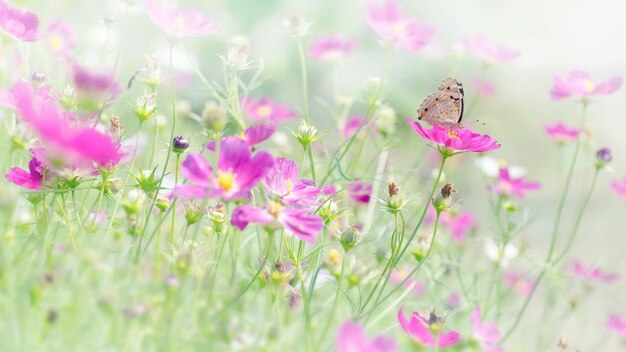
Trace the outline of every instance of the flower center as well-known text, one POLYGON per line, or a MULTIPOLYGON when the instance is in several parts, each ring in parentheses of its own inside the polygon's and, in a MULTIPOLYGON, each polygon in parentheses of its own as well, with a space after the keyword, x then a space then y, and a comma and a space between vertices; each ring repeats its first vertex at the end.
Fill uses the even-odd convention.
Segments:
POLYGON ((234 173, 230 170, 226 171, 226 172, 218 170, 217 182, 219 186, 223 189, 227 191, 230 191, 233 187, 235 180, 234 173))
POLYGON ((182 15, 178 15, 180 16, 175 17, 173 22, 176 29, 180 30, 184 29, 185 23, 184 17, 182 15))
POLYGON ((57 36, 54 36, 50 38, 50 44, 53 49, 53 50, 57 51, 61 49, 63 44, 62 40, 57 36))
POLYGON ((287 179, 285 182, 287 187, 287 190, 286 195, 288 195, 293 191, 294 187, 292 182, 291 179, 287 179))
POLYGON ((508 182, 501 182, 501 185, 500 185, 503 192, 507 194, 511 193, 512 189, 513 189, 512 185, 508 182))
POLYGON ((269 205, 268 213, 272 215, 272 216, 276 218, 279 216, 282 209, 282 205, 279 203, 275 201, 271 201, 270 200, 269 205))
POLYGON ((592 81, 588 79, 586 79, 583 81, 583 85, 587 92, 592 93, 595 88, 595 83, 592 81))
POLYGON ((269 105, 262 105, 257 108, 257 115, 263 118, 267 118, 271 116, 272 112, 272 107, 269 105))
POLYGON ((460 139, 457 134, 455 130, 451 129, 449 130, 448 131, 448 135, 450 138, 460 140, 460 139))
POLYGON ((405 33, 406 29, 406 24, 403 22, 398 22, 393 25, 393 28, 396 34, 401 35, 402 35, 405 33))

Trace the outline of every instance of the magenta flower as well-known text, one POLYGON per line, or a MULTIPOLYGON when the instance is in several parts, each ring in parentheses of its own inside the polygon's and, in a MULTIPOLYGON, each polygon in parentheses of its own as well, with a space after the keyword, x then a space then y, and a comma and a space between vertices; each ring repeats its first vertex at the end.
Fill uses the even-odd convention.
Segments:
POLYGON ((111 72, 100 72, 89 70, 73 62, 72 67, 73 81, 80 100, 95 100, 97 104, 102 102, 106 95, 111 99, 117 96, 120 92, 120 88, 111 72))
POLYGON ((616 282, 619 278, 619 274, 615 273, 607 273, 603 272, 601 268, 585 267, 580 260, 575 260, 572 264, 571 269, 571 273, 586 281, 594 281, 606 283, 611 283, 616 282))
POLYGON ((274 160, 274 167, 266 173, 263 182, 264 186, 271 195, 279 197, 280 201, 286 205, 291 206, 309 206, 315 204, 320 190, 311 179, 298 179, 299 171, 296 162, 280 157, 274 160))
POLYGON ((313 214, 308 208, 288 208, 275 201, 270 201, 268 205, 262 208, 255 207, 250 205, 241 205, 235 208, 231 217, 231 224, 241 230, 245 229, 249 223, 257 223, 264 224, 271 229, 282 227, 293 233, 302 240, 310 244, 314 244, 318 235, 322 230, 324 226, 323 220, 319 215, 313 214))
POLYGON ((70 26, 66 23, 61 21, 55 21, 49 25, 47 31, 46 38, 51 49, 62 56, 68 55, 75 45, 75 37, 74 32, 70 26))
POLYGON ((218 159, 217 171, 214 173, 206 158, 198 153, 190 153, 181 165, 181 170, 183 174, 191 183, 175 187, 173 194, 178 197, 195 198, 220 197, 225 200, 231 200, 246 197, 248 193, 264 176, 273 167, 273 159, 271 155, 264 151, 255 152, 253 156, 251 149, 241 138, 230 136, 225 138, 221 141, 218 159))
POLYGON ((611 187, 615 192, 617 195, 625 199, 626 199, 626 179, 625 177, 622 181, 616 180, 612 181, 611 183, 611 187))
MULTIPOLYGON (((43 188, 44 172, 44 167, 41 161, 37 159, 35 153, 33 153, 32 157, 28 164, 29 170, 27 171, 18 167, 12 167, 9 172, 5 176, 6 179, 20 187, 32 190, 40 190, 43 188)), ((49 174, 45 177, 48 178, 49 174)))
POLYGON ((14 108, 24 121, 32 126, 40 136, 48 152, 54 154, 55 159, 65 160, 78 167, 89 166, 95 164, 101 167, 110 167, 116 165, 121 159, 123 155, 120 151, 118 146, 110 136, 90 127, 76 127, 69 121, 77 121, 75 117, 62 111, 56 101, 52 99, 49 87, 35 88, 23 82, 16 82, 10 90, 2 93, 2 103, 14 108))
POLYGON ((509 170, 505 167, 500 168, 498 180, 496 184, 491 187, 491 189, 500 195, 505 196, 510 196, 512 195, 521 198, 526 198, 526 192, 529 191, 537 190, 541 188, 540 183, 536 182, 530 182, 526 181, 522 178, 512 178, 509 174, 509 170))
POLYGON ((264 123, 262 122, 267 122, 287 120, 292 120, 296 118, 296 113, 287 106, 273 102, 267 98, 263 98, 256 100, 248 97, 241 100, 241 105, 247 117, 254 121, 264 123))
POLYGON ((30 12, 13 8, 8 5, 4 1, 0 1, 0 29, 6 34, 16 39, 28 42, 32 42, 37 40, 41 37, 41 33, 38 31, 39 23, 38 17, 34 14, 30 12))
POLYGON ((397 352, 397 347, 394 340, 383 335, 380 335, 370 342, 367 338, 363 329, 358 323, 351 321, 345 321, 342 325, 339 331, 336 342, 337 352, 397 352))
POLYGON ((404 18, 402 8, 397 0, 389 0, 381 6, 373 3, 368 6, 367 20, 370 26, 378 35, 400 47, 416 53, 430 42, 435 32, 434 28, 429 26, 423 25, 419 19, 415 18, 404 18))
POLYGON ((242 136, 244 141, 251 147, 256 145, 270 138, 276 130, 276 126, 272 123, 268 124, 262 124, 248 128, 244 131, 242 136))
POLYGON ((544 125, 544 128, 549 137, 555 140, 560 143, 564 143, 570 141, 577 140, 580 134, 580 130, 576 128, 569 128, 561 122, 550 125, 544 125))
POLYGON ((470 84, 473 89, 474 90, 480 95, 484 97, 494 97, 496 94, 494 85, 490 82, 479 78, 476 78, 472 80, 470 84))
POLYGON ((479 307, 476 307, 472 312, 471 318, 474 335, 484 352, 503 352, 502 348, 498 346, 498 342, 501 338, 501 334, 497 326, 493 322, 483 323, 481 317, 481 312, 479 307))
POLYGON ((466 38, 462 40, 462 44, 465 50, 477 57, 488 62, 503 62, 512 60, 516 58, 520 55, 520 52, 510 49, 498 44, 494 43, 484 36, 479 34, 472 39, 468 39, 466 38))
POLYGON ((169 34, 176 37, 199 37, 211 35, 217 33, 217 27, 212 19, 201 14, 195 8, 189 7, 181 9, 169 8, 165 8, 161 6, 154 0, 146 0, 146 9, 151 20, 164 31, 169 34))
POLYGON ((463 242, 466 236, 469 231, 477 226, 476 220, 472 214, 468 212, 463 212, 453 215, 449 212, 442 212, 440 216, 440 220, 441 224, 450 230, 452 234, 454 241, 458 243, 463 242))
POLYGON ((580 71, 570 71, 567 76, 563 77, 556 75, 554 77, 554 85, 551 94, 551 99, 556 100, 566 98, 570 96, 577 96, 583 98, 589 98, 595 95, 605 95, 610 94, 619 89, 622 83, 622 78, 617 76, 612 78, 606 82, 594 82, 586 72, 580 71))
POLYGON ((403 269, 393 271, 390 277, 390 281, 395 284, 398 285, 402 284, 403 287, 408 289, 412 287, 412 292, 416 295, 421 295, 425 291, 425 287, 419 282, 410 278, 407 279, 409 272, 403 269), (403 285, 402 283, 406 279, 403 285))
POLYGON ((373 187, 372 183, 366 183, 358 181, 354 181, 347 184, 346 188, 348 191, 349 196, 354 202, 364 204, 368 204, 370 200, 373 187))
POLYGON ((510 287, 513 291, 522 296, 528 296, 533 289, 534 285, 534 281, 530 278, 522 276, 516 273, 510 272, 504 272, 503 275, 503 281, 506 286, 510 287))
POLYGON ((344 139, 348 139, 355 135, 358 131, 359 135, 356 137, 361 137, 365 132, 367 127, 363 126, 365 123, 364 119, 360 116, 352 116, 346 123, 343 129, 343 135, 344 139), (361 129, 359 132, 359 127, 361 129))
POLYGON ((621 316, 614 314, 609 317, 609 318, 607 322, 607 327, 608 329, 617 333, 624 339, 626 339, 626 317, 621 316))
POLYGON ((338 35, 330 35, 332 36, 318 38, 312 43, 308 53, 313 58, 319 60, 326 61, 339 60, 345 57, 348 53, 352 51, 356 45, 356 40, 352 39, 343 39, 338 35))
POLYGON ((430 129, 422 127, 417 121, 407 118, 408 122, 419 135, 428 140, 455 153, 466 152, 484 152, 497 149, 501 147, 494 138, 487 135, 483 135, 476 133, 464 128, 454 129, 450 129, 435 125, 430 129))
POLYGON ((457 344, 460 340, 460 334, 455 331, 445 333, 441 332, 442 325, 441 320, 432 313, 430 318, 423 317, 416 311, 413 312, 410 321, 406 320, 403 313, 403 309, 401 308, 398 313, 398 319, 403 330, 419 343, 426 347, 433 347, 446 348, 457 344), (436 336, 434 332, 439 333, 436 336))

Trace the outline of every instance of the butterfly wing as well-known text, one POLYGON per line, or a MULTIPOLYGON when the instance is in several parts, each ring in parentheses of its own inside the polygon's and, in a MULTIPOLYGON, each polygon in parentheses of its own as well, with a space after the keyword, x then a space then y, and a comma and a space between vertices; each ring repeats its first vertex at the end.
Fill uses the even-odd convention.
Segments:
POLYGON ((453 104, 457 107, 458 113, 455 117, 455 121, 458 125, 460 123, 463 117, 464 109, 464 92, 463 85, 455 79, 449 77, 444 79, 438 88, 438 91, 449 93, 449 98, 453 104))
POLYGON ((418 119, 423 120, 432 125, 439 125, 443 127, 450 128, 457 127, 462 120, 464 107, 464 93, 462 84, 452 78, 447 78, 442 81, 437 90, 426 97, 418 110, 418 119))

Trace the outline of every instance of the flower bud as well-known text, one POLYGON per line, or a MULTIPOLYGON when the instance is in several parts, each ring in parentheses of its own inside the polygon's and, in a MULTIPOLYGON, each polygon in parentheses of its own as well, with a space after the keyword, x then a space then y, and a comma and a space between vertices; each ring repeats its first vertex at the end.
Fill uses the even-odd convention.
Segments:
POLYGON ((245 37, 241 36, 237 36, 233 38, 232 37, 230 45, 228 49, 225 57, 222 57, 223 62, 234 71, 242 71, 248 69, 250 66, 251 62, 247 61, 250 54, 250 43, 245 37))
POLYGON ((404 204, 404 196, 400 193, 399 188, 395 181, 390 181, 388 184, 388 195, 387 208, 386 210, 393 214, 397 213, 399 211, 403 208, 404 204))
POLYGON ((456 193, 453 184, 449 183, 443 186, 440 193, 433 201, 433 205, 435 209, 438 213, 449 210, 451 203, 451 195, 453 192, 456 193))
POLYGON ((225 229, 227 217, 225 211, 223 204, 218 204, 214 207, 209 208, 208 212, 209 218, 213 224, 213 229, 215 233, 220 234, 225 232, 225 229))
POLYGON ((168 198, 161 195, 159 195, 155 201, 155 205, 162 213, 164 212, 169 208, 171 204, 169 199, 168 198))
POLYGON ((156 110, 156 106, 155 101, 156 93, 149 93, 145 92, 142 96, 138 97, 134 108, 134 112, 141 124, 142 123, 150 119, 154 114, 156 110))
POLYGON ((116 139, 120 138, 121 134, 121 129, 120 120, 119 116, 113 115, 115 116, 111 116, 110 120, 109 133, 112 136, 116 139))
POLYGON ((596 168, 599 169, 603 168, 605 165, 612 161, 612 154, 609 148, 602 148, 596 152, 596 168))
POLYGON ((284 24, 287 28, 292 36, 296 37, 300 37, 304 36, 308 34, 311 23, 306 21, 301 15, 297 14, 293 14, 289 19, 284 21, 284 24))
POLYGON ((218 132, 222 130, 225 126, 228 119, 226 106, 210 101, 205 103, 201 116, 204 123, 205 127, 214 132, 218 132))
POLYGON ((182 136, 177 136, 173 138, 172 145, 172 151, 177 154, 181 154, 183 153, 189 148, 190 144, 188 140, 182 136))
POLYGON ((313 142, 318 139, 318 132, 316 127, 310 124, 305 120, 301 120, 298 124, 298 129, 295 135, 299 143, 305 148, 306 148, 313 142))
POLYGON ((161 81, 161 72, 159 64, 155 54, 151 54, 146 57, 147 62, 146 69, 146 75, 145 82, 148 87, 154 92, 161 81))
POLYGON ((379 131, 383 136, 389 136, 395 132, 396 114, 394 110, 390 107, 386 105, 382 105, 377 111, 374 117, 375 124, 379 131))
POLYGON ((67 110, 71 110, 73 108, 77 105, 77 97, 74 89, 70 85, 66 85, 64 88, 60 98, 61 105, 67 110))
POLYGON ((204 210, 202 206, 201 206, 197 203, 192 201, 187 204, 185 208, 185 218, 187 222, 187 226, 193 225, 199 221, 204 213, 204 210))
POLYGON ((145 203, 145 194, 135 189, 130 191, 129 191, 123 204, 124 208, 127 213, 129 217, 133 215, 138 213, 143 207, 145 203))
POLYGON ((46 83, 47 79, 46 75, 44 73, 35 71, 31 73, 31 81, 35 86, 40 87, 44 85, 46 83))
POLYGON ((347 229, 341 232, 339 236, 339 240, 346 253, 357 245, 360 240, 360 235, 361 237, 359 230, 354 226, 352 226, 347 229))

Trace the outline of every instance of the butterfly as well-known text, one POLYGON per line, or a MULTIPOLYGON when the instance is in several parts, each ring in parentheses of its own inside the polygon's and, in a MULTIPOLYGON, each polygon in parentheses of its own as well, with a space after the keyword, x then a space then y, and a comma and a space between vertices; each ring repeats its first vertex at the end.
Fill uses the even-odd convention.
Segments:
POLYGON ((418 119, 423 120, 432 125, 438 125, 447 128, 459 127, 461 121, 463 117, 464 107, 464 92, 462 84, 453 78, 445 78, 439 86, 437 90, 426 97, 421 104, 418 110, 418 119))

